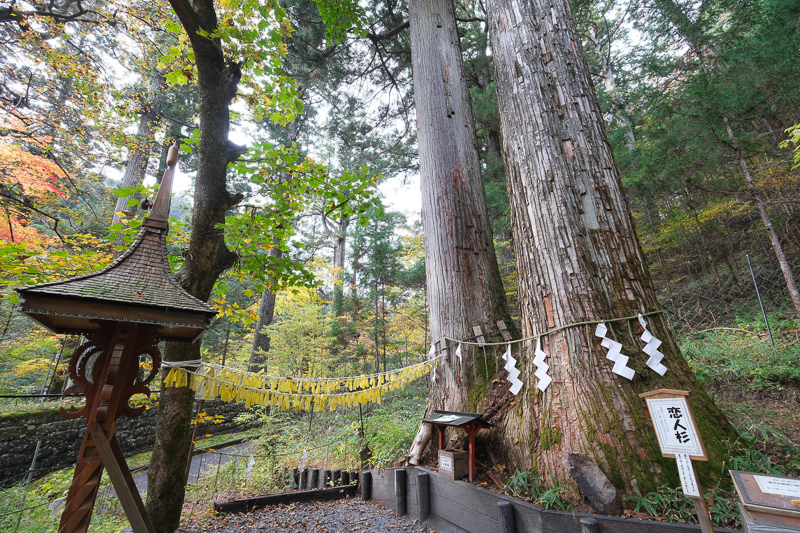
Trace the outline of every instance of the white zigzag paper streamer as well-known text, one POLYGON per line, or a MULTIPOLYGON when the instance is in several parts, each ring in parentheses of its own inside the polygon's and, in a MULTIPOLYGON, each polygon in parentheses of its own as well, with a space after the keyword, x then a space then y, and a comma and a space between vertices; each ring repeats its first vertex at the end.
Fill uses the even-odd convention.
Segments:
POLYGON ((429 358, 432 362, 432 382, 435 383, 436 381, 436 371, 437 363, 436 356, 435 343, 432 343, 429 353, 429 358))
POLYGON ((506 351, 502 357, 506 362, 504 367, 509 373, 507 379, 511 384, 510 390, 515 396, 519 393, 523 385, 522 381, 517 378, 521 372, 516 367, 517 360, 511 355, 511 344, 509 343, 506 351))
POLYGON ((661 362, 664 356, 658 349, 663 342, 656 338, 647 330, 647 323, 641 314, 639 314, 638 319, 640 324, 644 330, 641 336, 641 340, 647 344, 642 349, 643 352, 650 356, 650 357, 646 363, 652 370, 662 376, 666 373, 667 369, 661 362))
POLYGON ((636 372, 626 364, 630 358, 621 353, 622 344, 604 336, 608 331, 607 326, 603 323, 599 323, 596 329, 595 335, 603 339, 601 345, 608 350, 607 358, 615 363, 612 372, 628 379, 632 380, 636 372))
POLYGON ((535 352, 534 351, 535 357, 532 363, 536 366, 536 370, 534 374, 538 381, 537 387, 544 392, 552 381, 552 378, 547 373, 549 366, 545 362, 546 353, 541 348, 541 337, 538 337, 535 352))
POLYGON ((457 348, 455 354, 459 361, 460 371, 461 377, 463 380, 463 369, 462 350, 461 352, 462 345, 463 344, 459 343, 457 348))

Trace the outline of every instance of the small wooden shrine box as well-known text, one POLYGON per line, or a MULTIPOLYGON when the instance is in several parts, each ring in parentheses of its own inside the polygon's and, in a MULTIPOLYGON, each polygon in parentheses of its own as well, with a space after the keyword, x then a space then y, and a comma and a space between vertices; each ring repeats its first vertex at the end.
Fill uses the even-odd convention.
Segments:
POLYGON ((469 463, 468 452, 455 450, 438 450, 439 462, 439 473, 449 479, 456 480, 460 480, 469 475, 469 463))

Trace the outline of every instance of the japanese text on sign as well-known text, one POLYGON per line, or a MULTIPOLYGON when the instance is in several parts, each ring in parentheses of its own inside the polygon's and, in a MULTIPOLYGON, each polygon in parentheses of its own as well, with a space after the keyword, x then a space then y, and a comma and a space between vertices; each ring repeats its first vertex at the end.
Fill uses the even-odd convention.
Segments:
POLYGON ((681 453, 696 456, 703 457, 704 455, 686 400, 682 397, 647 399, 647 404, 654 424, 661 449, 663 454, 677 454, 681 453))
POLYGON ((794 497, 800 497, 800 479, 796 479, 780 477, 756 475, 754 478, 762 492, 772 494, 794 497))

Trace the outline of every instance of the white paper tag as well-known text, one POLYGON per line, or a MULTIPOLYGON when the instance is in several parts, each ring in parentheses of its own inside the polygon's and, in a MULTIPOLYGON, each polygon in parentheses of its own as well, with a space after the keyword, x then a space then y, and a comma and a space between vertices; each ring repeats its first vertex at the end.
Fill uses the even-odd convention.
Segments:
POLYGON ((440 464, 440 470, 453 471, 453 463, 452 458, 448 457, 441 457, 440 464))
POLYGON ((698 486, 694 471, 689 454, 685 453, 676 453, 675 456, 677 463, 678 469, 683 491, 686 496, 698 498, 700 497, 698 486))
POLYGON ((763 493, 794 497, 800 497, 800 479, 785 478, 768 476, 755 475, 754 477, 760 489, 763 493))

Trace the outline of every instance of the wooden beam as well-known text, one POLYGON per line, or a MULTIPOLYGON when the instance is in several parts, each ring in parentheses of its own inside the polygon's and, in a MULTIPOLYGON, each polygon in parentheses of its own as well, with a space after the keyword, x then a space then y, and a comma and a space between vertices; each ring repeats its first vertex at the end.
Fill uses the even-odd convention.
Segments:
POLYGON ((214 503, 214 510, 218 512, 235 513, 243 513, 273 505, 282 505, 292 503, 296 503, 314 501, 328 501, 342 499, 355 496, 356 492, 356 486, 353 485, 345 487, 337 487, 305 491, 284 493, 219 503, 214 503))
POLYGON ((100 424, 94 424, 86 430, 91 437, 107 471, 128 520, 134 533, 155 533, 155 532, 130 472, 125 461, 121 448, 115 438, 109 442, 100 424))

